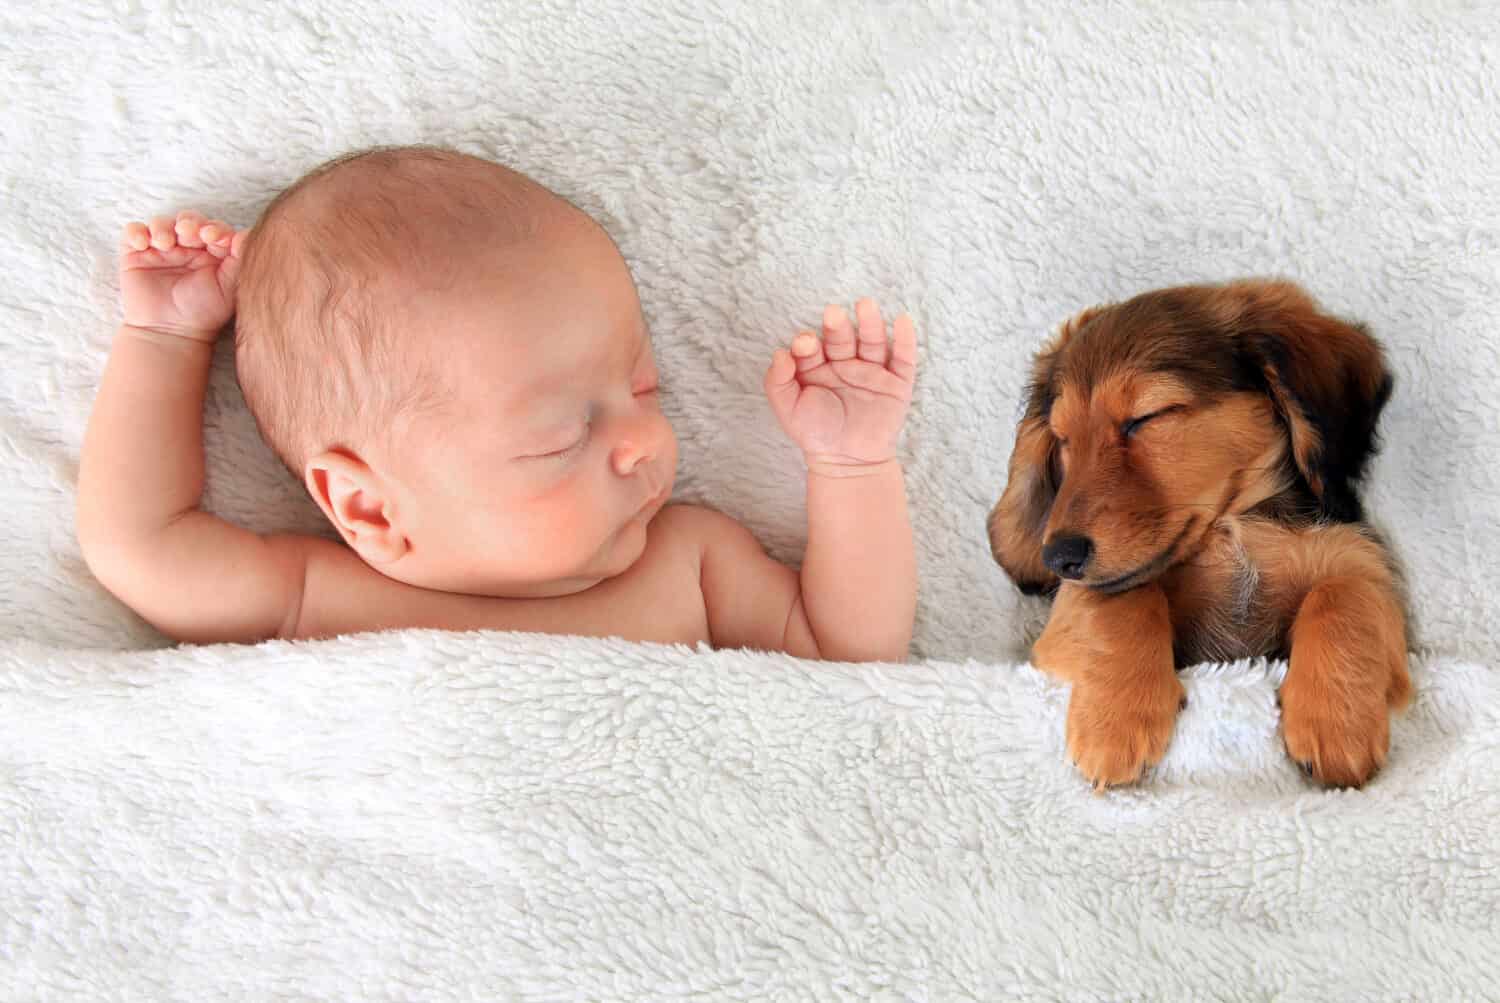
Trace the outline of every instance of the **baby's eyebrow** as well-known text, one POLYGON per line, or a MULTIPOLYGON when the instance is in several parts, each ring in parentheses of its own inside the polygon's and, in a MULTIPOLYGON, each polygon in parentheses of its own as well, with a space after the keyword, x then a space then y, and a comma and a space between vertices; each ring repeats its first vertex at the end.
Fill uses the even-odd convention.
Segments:
POLYGON ((586 420, 588 407, 584 404, 561 392, 537 393, 524 388, 515 397, 489 413, 485 419, 492 428, 492 434, 509 448, 524 448, 541 440, 561 437, 571 427, 580 425, 586 420))
POLYGON ((529 418, 515 423, 521 434, 529 436, 546 435, 555 432, 559 433, 587 423, 589 408, 581 406, 550 407, 532 412, 529 418))

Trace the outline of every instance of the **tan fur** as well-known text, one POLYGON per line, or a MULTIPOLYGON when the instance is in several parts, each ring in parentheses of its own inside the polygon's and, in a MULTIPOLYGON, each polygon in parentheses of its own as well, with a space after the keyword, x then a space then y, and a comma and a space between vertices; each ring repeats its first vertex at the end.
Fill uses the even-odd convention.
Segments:
POLYGON ((1074 684, 1068 717, 1068 750, 1075 764, 1097 787, 1134 781, 1143 766, 1159 761, 1164 753, 1183 699, 1183 689, 1174 671, 1168 601, 1162 588, 1152 583, 1116 596, 1105 596, 1084 587, 1069 584, 1060 588, 1053 615, 1032 653, 1038 665, 1074 684))

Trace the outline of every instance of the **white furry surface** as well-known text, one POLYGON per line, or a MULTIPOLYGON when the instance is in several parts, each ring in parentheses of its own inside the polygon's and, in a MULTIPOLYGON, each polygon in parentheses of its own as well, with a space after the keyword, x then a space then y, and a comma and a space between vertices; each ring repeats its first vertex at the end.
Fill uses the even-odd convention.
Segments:
POLYGON ((1494 999, 1500 991, 1495 955, 1500 846, 1500 679, 1487 667, 1450 660, 1415 665, 1420 699, 1394 731, 1399 755, 1365 792, 1313 791, 1281 752, 1273 690, 1278 672, 1262 663, 1194 669, 1171 754, 1146 787, 1091 796, 1066 761, 1061 733, 1066 691, 1017 666, 942 663, 854 668, 759 656, 532 636, 412 634, 321 643, 81 657, 23 642, 0 647, 0 998, 9 999, 823 999, 1494 999))
MULTIPOLYGON (((22 4, 0 4, 0 191, 6 245, 0 288, 0 762, 0 994, 7 998, 833 998, 1500 997, 1493 946, 1500 907, 1500 757, 1496 744, 1500 458, 1500 20, 1486 4, 1104 5, 609 2, 439 3, 408 9, 366 2, 22 4), (525 169, 596 214, 626 250, 652 324, 683 456, 679 495, 741 517, 781 556, 801 546, 801 475, 758 390, 768 353, 830 301, 871 293, 917 317, 925 358, 905 446, 922 578, 918 654, 954 661, 865 669, 552 638, 408 634, 307 645, 108 654, 161 641, 99 589, 80 564, 71 521, 79 443, 116 314, 115 239, 124 220, 192 205, 247 225, 275 190, 324 158, 364 144, 445 142, 525 169), (1000 490, 1027 359, 1047 332, 1078 308, 1168 283, 1285 274, 1386 341, 1398 381, 1367 500, 1406 560, 1426 658, 1388 770, 1363 793, 1313 792, 1282 760, 1265 666, 1199 670, 1169 759, 1142 789, 1092 798, 1066 766, 1059 741, 1064 693, 1015 661, 1045 607, 1019 599, 987 555, 983 517, 1000 490)), ((222 357, 209 404, 210 506, 255 528, 316 528, 313 509, 259 443, 222 357)))

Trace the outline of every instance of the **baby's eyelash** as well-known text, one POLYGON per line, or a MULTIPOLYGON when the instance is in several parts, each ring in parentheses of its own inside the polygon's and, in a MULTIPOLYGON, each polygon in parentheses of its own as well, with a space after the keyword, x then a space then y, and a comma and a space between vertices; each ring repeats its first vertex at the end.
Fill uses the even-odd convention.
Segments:
POLYGON ((537 454, 536 458, 560 460, 569 458, 583 448, 591 438, 592 421, 588 421, 585 425, 582 435, 572 443, 561 449, 541 454, 537 454))

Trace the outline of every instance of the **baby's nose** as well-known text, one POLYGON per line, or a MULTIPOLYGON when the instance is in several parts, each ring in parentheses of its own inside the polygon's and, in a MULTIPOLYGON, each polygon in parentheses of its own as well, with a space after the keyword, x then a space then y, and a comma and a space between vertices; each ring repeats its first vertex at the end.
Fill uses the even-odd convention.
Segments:
POLYGON ((624 440, 617 445, 612 454, 612 460, 616 473, 622 476, 630 475, 641 463, 650 459, 650 454, 644 447, 644 443, 633 440, 624 440))
POLYGON ((667 450, 672 439, 671 426, 660 412, 653 409, 642 409, 640 413, 632 414, 618 425, 616 443, 611 452, 611 462, 618 475, 625 476, 630 475, 642 464, 655 460, 667 450))
POLYGON ((649 426, 641 422, 620 438, 612 453, 612 460, 616 473, 622 476, 626 476, 634 472, 638 466, 653 459, 657 451, 657 438, 649 426))

